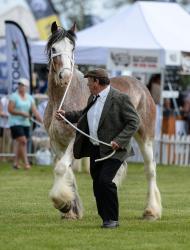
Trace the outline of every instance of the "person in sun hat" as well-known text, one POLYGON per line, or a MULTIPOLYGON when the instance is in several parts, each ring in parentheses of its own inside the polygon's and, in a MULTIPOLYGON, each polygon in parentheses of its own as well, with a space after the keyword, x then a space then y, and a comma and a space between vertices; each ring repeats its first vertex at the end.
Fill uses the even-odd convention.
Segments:
POLYGON ((30 126, 30 117, 32 113, 35 116, 38 121, 42 123, 42 119, 38 111, 37 111, 35 103, 33 98, 28 92, 28 90, 30 86, 28 79, 24 78, 20 78, 18 81, 18 88, 15 92, 10 95, 9 99, 8 110, 10 114, 9 119, 9 123, 11 131, 12 138, 14 141, 14 151, 15 155, 14 159, 13 168, 16 169, 20 168, 19 163, 20 165, 20 160, 23 162, 25 170, 30 168, 30 166, 27 155, 27 140, 29 136, 30 126))
POLYGON ((93 189, 98 212, 103 221, 102 228, 115 228, 119 226, 118 218, 119 216, 119 205, 117 191, 117 187, 113 180, 122 163, 133 153, 130 144, 131 138, 138 128, 139 124, 139 117, 127 94, 122 93, 110 86, 110 80, 107 71, 101 68, 99 68, 88 72, 84 77, 88 79, 88 86, 91 94, 88 100, 88 105, 83 110, 66 112, 63 110, 58 110, 56 113, 56 119, 62 121, 61 115, 65 116, 71 123, 78 123, 77 127, 94 138, 111 144, 112 148, 102 144, 92 139, 87 138, 82 134, 77 131, 73 149, 74 156, 77 160, 83 157, 90 157, 90 172, 93 182, 93 189), (116 150, 115 154, 105 160, 97 162, 94 160, 108 156, 114 150, 116 150))

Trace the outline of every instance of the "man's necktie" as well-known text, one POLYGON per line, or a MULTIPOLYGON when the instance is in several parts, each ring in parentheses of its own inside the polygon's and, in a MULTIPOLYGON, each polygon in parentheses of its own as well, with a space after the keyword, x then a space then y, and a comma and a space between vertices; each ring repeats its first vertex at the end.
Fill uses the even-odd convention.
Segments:
POLYGON ((95 97, 86 107, 83 111, 83 114, 87 113, 88 111, 92 106, 93 104, 94 106, 94 104, 97 100, 99 96, 98 94, 96 97, 95 95, 95 97))

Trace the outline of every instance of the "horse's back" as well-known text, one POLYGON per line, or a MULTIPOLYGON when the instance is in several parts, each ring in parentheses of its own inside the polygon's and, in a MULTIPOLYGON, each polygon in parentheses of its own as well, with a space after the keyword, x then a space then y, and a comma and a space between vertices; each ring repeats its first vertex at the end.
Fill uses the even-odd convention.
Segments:
POLYGON ((143 138, 150 138, 154 137, 155 128, 156 108, 155 104, 151 96, 149 91, 144 84, 140 82, 140 81, 133 77, 125 76, 118 76, 120 77, 115 77, 110 79, 111 83, 111 86, 117 89, 122 92, 126 93, 130 97, 131 101, 136 109, 138 114, 140 118, 140 126, 138 132, 143 138))

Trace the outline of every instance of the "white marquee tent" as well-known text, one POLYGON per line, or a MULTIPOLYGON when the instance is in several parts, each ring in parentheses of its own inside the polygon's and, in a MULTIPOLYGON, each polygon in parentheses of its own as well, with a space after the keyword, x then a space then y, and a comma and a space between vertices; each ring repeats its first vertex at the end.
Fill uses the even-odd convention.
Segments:
POLYGON ((190 15, 177 4, 176 3, 156 2, 137 2, 131 6, 126 8, 105 22, 85 30, 78 33, 78 37, 76 59, 82 64, 104 64, 111 68, 115 66, 125 64, 135 70, 148 70, 156 70, 167 65, 179 65, 181 60, 180 53, 182 51, 190 52, 190 15))
MULTIPOLYGON (((143 72, 142 71, 156 72, 167 65, 180 65, 181 61, 181 51, 190 52, 190 15, 176 3, 156 2, 139 2, 135 3, 129 7, 124 8, 111 18, 97 25, 84 30, 77 33, 76 59, 76 63, 80 64, 101 65, 106 65, 108 69, 116 69, 128 66, 131 70, 143 72)), ((31 46, 33 62, 45 62, 46 60, 44 53, 44 42, 39 42, 31 46)))

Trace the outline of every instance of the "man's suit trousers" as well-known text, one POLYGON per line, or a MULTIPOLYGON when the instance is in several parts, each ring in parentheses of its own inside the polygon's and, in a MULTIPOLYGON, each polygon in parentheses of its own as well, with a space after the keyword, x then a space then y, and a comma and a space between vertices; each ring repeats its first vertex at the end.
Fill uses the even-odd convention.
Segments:
POLYGON ((95 162, 95 159, 99 159, 100 157, 99 146, 95 146, 91 143, 90 156, 90 173, 93 180, 93 189, 97 207, 98 213, 104 222, 105 221, 111 220, 118 221, 119 213, 119 207, 117 191, 117 187, 114 182, 112 182, 116 174, 122 163, 122 162, 117 159, 112 159, 112 158, 104 160, 105 161, 95 162))

